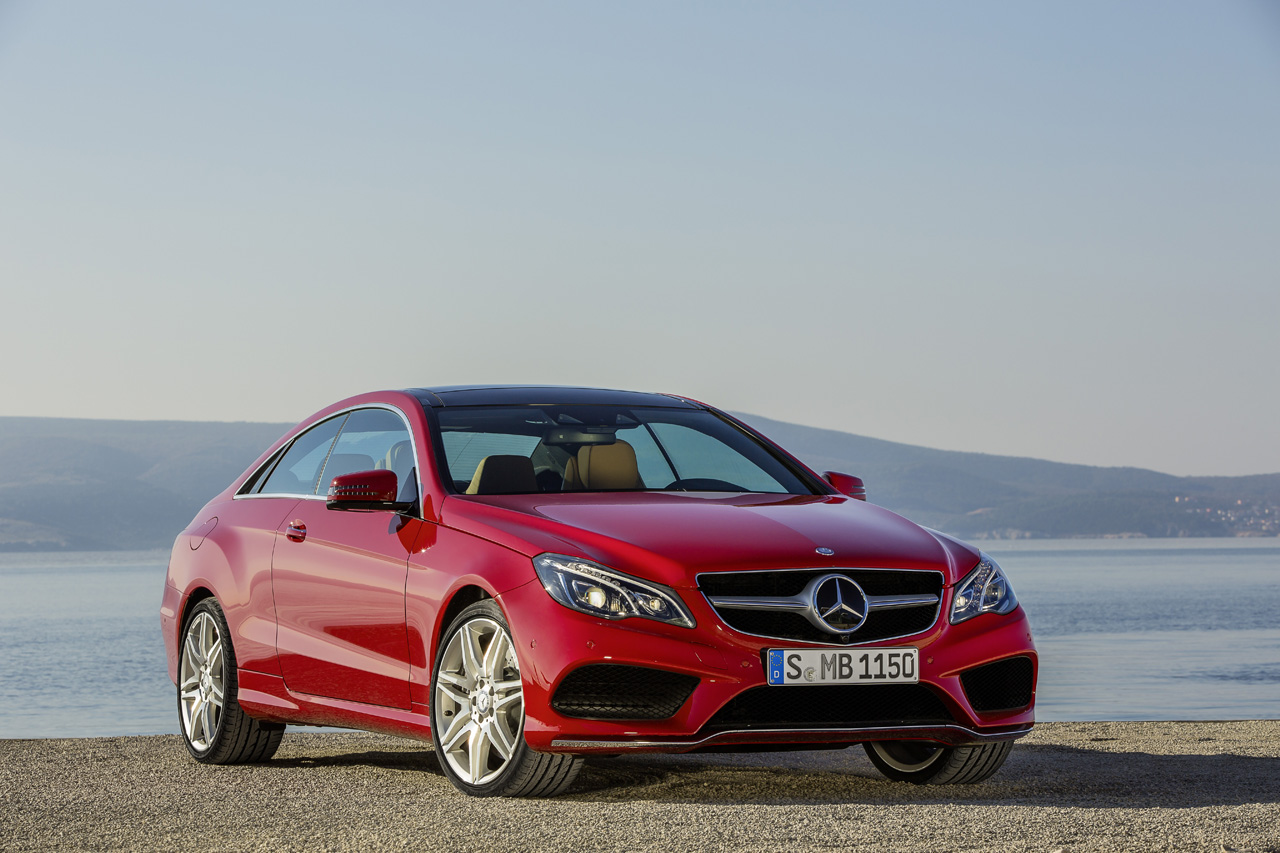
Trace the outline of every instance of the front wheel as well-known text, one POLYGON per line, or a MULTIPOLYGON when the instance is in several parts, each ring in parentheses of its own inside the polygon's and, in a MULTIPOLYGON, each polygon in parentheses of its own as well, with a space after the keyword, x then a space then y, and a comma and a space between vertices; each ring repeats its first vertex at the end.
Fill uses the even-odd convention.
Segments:
POLYGON ((972 746, 950 747, 919 741, 877 741, 863 744, 868 756, 879 771, 891 780, 921 784, 971 784, 984 781, 1000 769, 1012 749, 1013 741, 1000 741, 972 746))
POLYGON ((235 654, 226 620, 215 598, 206 598, 198 603, 188 614, 183 630, 178 672, 177 698, 180 726, 187 749, 198 762, 213 764, 231 764, 264 761, 271 757, 279 746, 285 728, 283 724, 260 721, 250 717, 240 708, 237 699, 238 684, 235 654))
POLYGON ((522 683, 513 639, 501 609, 490 599, 469 606, 459 614, 443 635, 432 680, 431 729, 433 744, 445 774, 456 788, 472 796, 553 796, 566 790, 580 771, 582 759, 574 755, 536 753, 527 746, 523 736, 524 712, 522 683))

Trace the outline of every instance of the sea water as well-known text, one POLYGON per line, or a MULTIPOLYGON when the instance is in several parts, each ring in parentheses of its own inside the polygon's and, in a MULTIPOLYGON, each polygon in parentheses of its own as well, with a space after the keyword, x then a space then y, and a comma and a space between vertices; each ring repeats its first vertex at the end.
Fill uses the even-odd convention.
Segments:
MULTIPOLYGON (((1162 719, 1243 719, 1280 717, 1280 539, 1185 539, 1181 540, 1040 540, 980 543, 1005 568, 1031 620, 1041 660, 1036 717, 1041 720, 1162 719)), ((176 699, 167 672, 158 616, 167 552, 0 553, 0 738, 73 737, 177 732, 176 699)))

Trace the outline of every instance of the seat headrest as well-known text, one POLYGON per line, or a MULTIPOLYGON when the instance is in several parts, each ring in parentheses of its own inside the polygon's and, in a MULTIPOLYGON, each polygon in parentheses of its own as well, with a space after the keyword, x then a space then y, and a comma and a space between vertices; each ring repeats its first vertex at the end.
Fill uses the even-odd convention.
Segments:
POLYGON ((636 455, 633 447, 626 441, 618 440, 614 443, 606 445, 586 445, 579 449, 577 459, 577 476, 583 488, 591 490, 630 490, 643 488, 643 483, 639 475, 636 455))
POLYGON ((335 454, 331 454, 325 466, 324 477, 326 483, 334 477, 346 474, 364 471, 373 470, 375 466, 374 458, 366 454, 335 454))
POLYGON ((482 459, 476 469, 466 494, 473 495, 527 493, 537 493, 539 489, 532 463, 528 457, 516 455, 491 455, 482 459))
POLYGON ((402 440, 391 447, 383 460, 379 462, 379 466, 394 471, 399 475, 405 473, 413 467, 413 456, 411 444, 408 440, 402 440))

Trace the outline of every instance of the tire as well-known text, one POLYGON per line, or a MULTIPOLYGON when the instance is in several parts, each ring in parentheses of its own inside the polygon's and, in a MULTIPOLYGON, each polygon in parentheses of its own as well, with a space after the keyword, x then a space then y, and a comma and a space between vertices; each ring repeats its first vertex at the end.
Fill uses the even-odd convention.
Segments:
POLYGON ((1012 749, 1013 741, 1000 741, 971 746, 951 747, 920 741, 880 741, 864 743, 864 748, 871 761, 882 774, 891 780, 919 784, 973 784, 986 780, 1000 769, 1012 749))
POLYGON ((276 752, 285 730, 285 724, 260 721, 246 715, 237 702, 238 681, 235 655, 225 617, 214 598, 206 598, 191 609, 184 623, 179 654, 177 700, 180 729, 189 752, 199 762, 210 764, 233 764, 266 761, 276 752))
POLYGON ((575 779, 584 761, 579 755, 536 753, 525 743, 523 691, 513 638, 501 609, 490 599, 466 607, 446 630, 439 645, 431 685, 431 737, 440 764, 451 784, 471 796, 548 797, 563 793, 575 779))

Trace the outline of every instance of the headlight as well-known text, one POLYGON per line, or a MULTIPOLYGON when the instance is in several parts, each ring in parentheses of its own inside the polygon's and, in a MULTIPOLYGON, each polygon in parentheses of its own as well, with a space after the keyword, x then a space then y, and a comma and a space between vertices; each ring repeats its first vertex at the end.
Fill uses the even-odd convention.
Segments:
POLYGON ((980 564, 957 585, 950 618, 951 624, 957 624, 985 612, 1004 614, 1011 612, 1017 605, 1016 597, 1006 577, 996 562, 984 553, 980 553, 980 564))
POLYGON ((668 587, 639 579, 586 560, 552 553, 544 553, 533 559, 535 569, 545 589, 552 598, 566 607, 601 618, 616 620, 634 617, 645 618, 689 628, 695 625, 693 618, 674 591, 668 587))

